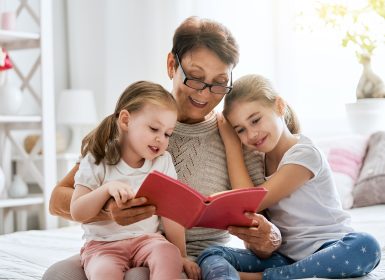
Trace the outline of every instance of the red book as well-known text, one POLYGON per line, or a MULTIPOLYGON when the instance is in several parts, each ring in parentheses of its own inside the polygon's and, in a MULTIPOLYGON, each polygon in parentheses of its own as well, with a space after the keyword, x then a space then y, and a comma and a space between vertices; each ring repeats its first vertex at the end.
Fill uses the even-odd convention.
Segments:
POLYGON ((156 206, 156 214, 173 220, 186 228, 199 227, 204 227, 220 229, 227 229, 229 225, 240 226, 250 226, 252 221, 244 216, 244 212, 255 212, 258 208, 260 203, 266 194, 267 190, 261 187, 231 190, 214 194, 210 196, 205 196, 183 183, 157 171, 153 171, 146 177, 135 197, 146 197, 149 204, 156 206))

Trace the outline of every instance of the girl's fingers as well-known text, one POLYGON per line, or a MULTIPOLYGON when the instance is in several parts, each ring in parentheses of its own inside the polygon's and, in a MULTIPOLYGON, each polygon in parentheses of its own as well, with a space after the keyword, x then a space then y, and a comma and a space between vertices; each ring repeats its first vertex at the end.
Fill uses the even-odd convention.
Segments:
MULTIPOLYGON (((127 208, 124 206, 130 202, 130 200, 134 199, 135 195, 131 188, 128 185, 116 183, 113 186, 112 183, 109 187, 109 194, 113 197, 117 204, 118 208, 127 208)), ((136 200, 136 204, 141 204, 144 202, 140 203, 139 201, 141 200, 137 201, 136 200)), ((132 207, 132 206, 133 205, 129 206, 132 207)))
POLYGON ((114 192, 113 194, 111 194, 114 198, 114 199, 116 202, 118 207, 120 208, 122 205, 121 196, 120 198, 120 193, 118 191, 114 192))
POLYGON ((126 189, 127 192, 127 196, 128 194, 127 200, 133 199, 135 196, 135 195, 132 189, 131 188, 127 190, 126 189))
POLYGON ((129 195, 127 191, 123 189, 123 190, 118 191, 120 192, 121 201, 122 203, 126 203, 129 197, 129 195))
POLYGON ((135 195, 134 194, 132 190, 128 189, 122 189, 120 190, 119 191, 122 205, 123 204, 124 204, 130 200, 134 198, 135 195))

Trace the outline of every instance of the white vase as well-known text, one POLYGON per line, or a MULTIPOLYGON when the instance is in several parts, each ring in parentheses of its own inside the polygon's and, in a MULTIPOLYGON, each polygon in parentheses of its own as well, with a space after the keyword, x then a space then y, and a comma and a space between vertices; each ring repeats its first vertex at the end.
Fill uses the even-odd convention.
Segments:
POLYGON ((18 175, 15 175, 13 180, 11 184, 9 190, 8 188, 8 193, 9 197, 14 198, 19 198, 24 197, 28 195, 28 186, 24 180, 18 175))
POLYGON ((356 95, 357 99, 368 98, 385 98, 385 85, 381 78, 372 70, 370 57, 364 57, 362 60, 363 70, 358 84, 356 90, 356 95))
POLYGON ((0 114, 6 115, 10 115, 17 114, 22 104, 23 100, 23 94, 19 88, 11 85, 7 83, 0 85, 0 114))
POLYGON ((346 111, 349 123, 351 128, 354 133, 365 134, 369 134, 378 131, 385 131, 385 98, 366 98, 362 99, 358 99, 356 103, 350 103, 346 104, 346 111))

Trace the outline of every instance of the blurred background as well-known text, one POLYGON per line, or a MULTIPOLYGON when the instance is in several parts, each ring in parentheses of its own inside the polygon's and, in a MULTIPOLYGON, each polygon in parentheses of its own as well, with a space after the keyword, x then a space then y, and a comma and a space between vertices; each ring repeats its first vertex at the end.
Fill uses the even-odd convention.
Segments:
POLYGON ((356 101, 356 88, 363 70, 355 54, 358 43, 351 42, 345 47, 341 44, 348 31, 359 32, 367 26, 366 33, 370 35, 380 33, 378 42, 372 56, 372 69, 385 80, 385 18, 380 16, 373 22, 373 14, 360 14, 354 23, 342 10, 341 26, 330 27, 320 13, 321 9, 329 8, 330 16, 337 21, 341 11, 337 9, 339 5, 355 12, 367 8, 369 1, 359 0, 345 1, 283 0, 243 0, 239 1, 227 0, 165 0, 161 1, 153 0, 130 1, 120 0, 111 1, 103 0, 68 0, 66 1, 54 1, 55 71, 55 92, 59 93, 65 88, 86 88, 95 92, 97 115, 99 119, 112 112, 117 98, 125 87, 136 80, 147 79, 160 83, 170 90, 171 85, 166 73, 166 57, 171 48, 173 32, 182 20, 191 15, 210 18, 220 21, 232 31, 240 46, 240 61, 233 74, 235 79, 247 73, 259 73, 271 79, 276 88, 298 113, 304 132, 312 136, 328 134, 345 133, 351 130, 348 124, 345 104, 356 101))
POLYGON ((338 0, 333 1, 297 0, 153 0, 0 0, 0 143, 0 233, 26 229, 37 226, 31 217, 32 209, 45 213, 40 220, 40 228, 55 227, 57 223, 47 209, 51 192, 56 183, 72 168, 79 157, 82 138, 106 116, 112 113, 118 97, 128 85, 138 80, 148 80, 159 83, 171 91, 171 83, 167 76, 166 67, 167 54, 171 50, 174 31, 185 18, 193 15, 216 20, 226 25, 237 39, 240 49, 240 60, 233 72, 233 80, 250 73, 261 74, 270 79, 277 90, 298 114, 303 133, 317 141, 322 138, 358 134, 367 135, 385 129, 385 0, 338 0))

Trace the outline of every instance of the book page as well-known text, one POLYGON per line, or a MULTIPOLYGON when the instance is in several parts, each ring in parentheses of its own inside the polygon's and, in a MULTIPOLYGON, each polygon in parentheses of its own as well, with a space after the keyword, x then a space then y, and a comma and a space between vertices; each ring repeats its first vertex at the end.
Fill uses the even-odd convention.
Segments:
POLYGON ((190 187, 177 180, 157 171, 152 171, 146 178, 137 192, 136 197, 147 197, 148 203, 156 207, 156 215, 168 218, 180 224, 186 228, 196 227, 196 226, 221 229, 226 229, 229 225, 242 226, 249 226, 251 222, 244 215, 245 212, 255 212, 258 208, 260 203, 267 191, 263 188, 253 188, 232 190, 219 193, 206 197, 190 187))
POLYGON ((205 208, 200 219, 196 226, 224 229, 231 225, 238 226, 250 226, 252 221, 244 216, 244 212, 256 212, 261 202, 267 191, 263 188, 259 188, 240 189, 231 191, 221 192, 209 197, 209 201, 205 203, 205 208))

